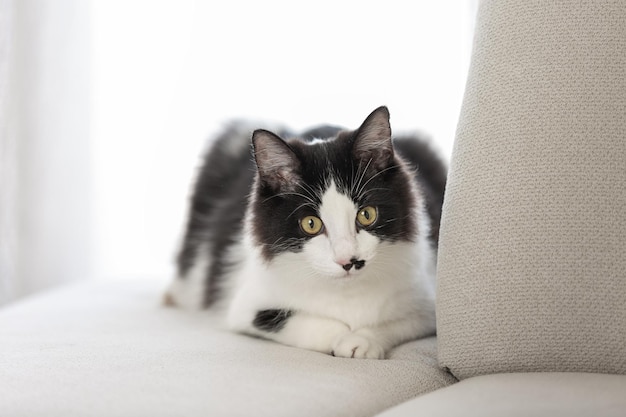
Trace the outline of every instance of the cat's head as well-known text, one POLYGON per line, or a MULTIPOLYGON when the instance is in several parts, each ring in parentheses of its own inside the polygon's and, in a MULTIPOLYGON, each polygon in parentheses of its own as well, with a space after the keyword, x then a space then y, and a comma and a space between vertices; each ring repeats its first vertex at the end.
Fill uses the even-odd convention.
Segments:
MULTIPOLYGON (((394 151, 387 107, 380 107, 370 114, 357 130, 341 132, 334 138, 308 141, 296 139, 284 140, 269 131, 259 130, 252 134, 257 173, 252 195, 248 221, 253 240, 267 262, 281 261, 297 263, 303 272, 308 268, 318 275, 334 278, 357 276, 376 264, 378 254, 398 242, 407 242, 415 240, 417 229, 415 192, 412 178, 394 151)), ((379 267, 385 264, 378 259, 379 267)))

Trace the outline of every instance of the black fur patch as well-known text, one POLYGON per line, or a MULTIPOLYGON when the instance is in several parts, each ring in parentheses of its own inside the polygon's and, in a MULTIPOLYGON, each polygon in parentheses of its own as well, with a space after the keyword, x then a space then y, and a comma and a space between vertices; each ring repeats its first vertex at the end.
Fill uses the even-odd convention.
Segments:
POLYGON ((287 321, 292 315, 292 311, 281 309, 270 309, 258 311, 252 324, 256 328, 263 331, 274 333, 276 333, 283 329, 287 321))
POLYGON ((426 141, 418 140, 414 137, 410 136, 402 136, 394 139, 394 147, 396 151, 409 165, 415 173, 415 179, 419 184, 425 200, 426 209, 430 218, 431 232, 430 234, 431 242, 436 249, 438 245, 439 232, 442 208, 447 177, 447 169, 445 165, 437 154, 426 141))

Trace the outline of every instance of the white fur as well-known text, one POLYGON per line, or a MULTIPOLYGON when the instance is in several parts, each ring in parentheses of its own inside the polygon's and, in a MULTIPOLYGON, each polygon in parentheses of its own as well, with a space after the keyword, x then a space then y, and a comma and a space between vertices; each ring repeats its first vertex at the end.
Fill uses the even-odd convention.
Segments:
POLYGON ((193 265, 184 277, 179 277, 173 280, 166 292, 167 296, 174 305, 189 310, 197 310, 203 308, 203 301, 205 290, 207 270, 211 262, 206 245, 200 245, 198 248, 196 258, 193 263, 193 265))
MULTIPOLYGON (((225 324, 232 330, 273 339, 281 343, 345 357, 368 358, 383 358, 386 351, 399 343, 432 333, 434 329, 435 254, 426 238, 429 232, 427 217, 422 206, 418 206, 414 211, 419 232, 415 242, 385 242, 365 230, 357 231, 355 220, 359 208, 332 183, 322 196, 319 214, 325 228, 324 233, 310 239, 300 253, 286 252, 278 255, 269 262, 265 261, 258 248, 252 243, 250 212, 246 216, 245 232, 240 243, 232 246, 228 255, 237 266, 222 281, 228 284, 221 289, 225 295, 216 307, 225 315, 225 324), (252 325, 257 312, 265 309, 288 309, 295 312, 279 332, 262 332, 252 325), (341 267, 353 257, 366 261, 363 268, 346 271, 341 267)), ((176 279, 168 291, 176 305, 189 308, 201 308, 207 268, 210 262, 206 248, 200 248, 198 257, 185 279, 176 279)))
POLYGON ((323 276, 328 276, 334 278, 348 278, 359 274, 362 270, 357 270, 353 268, 347 272, 341 266, 348 263, 352 257, 369 262, 375 254, 375 250, 378 244, 378 238, 367 232, 357 233, 355 221, 356 215, 359 208, 346 196, 338 191, 333 181, 329 187, 322 197, 319 212, 321 218, 325 226, 325 234, 314 237, 305 247, 303 253, 311 267, 323 276))
POLYGON ((233 272, 234 281, 226 313, 228 326, 233 330, 263 336, 286 344, 349 357, 382 358, 387 350, 401 342, 434 332, 434 276, 435 258, 426 238, 428 234, 427 222, 421 206, 416 209, 420 232, 416 242, 384 242, 365 230, 357 232, 355 221, 358 207, 332 183, 322 198, 319 214, 325 226, 325 232, 311 239, 300 253, 287 252, 277 256, 270 262, 265 262, 252 243, 249 232, 244 235, 243 250, 248 254, 239 270, 233 272), (279 333, 262 333, 251 325, 258 310, 279 308, 296 311, 279 333), (367 261, 360 271, 353 268, 347 272, 340 266, 352 257, 367 261))
POLYGON ((305 142, 309 145, 312 146, 326 143, 328 140, 329 139, 319 138, 314 138, 308 142, 305 142))

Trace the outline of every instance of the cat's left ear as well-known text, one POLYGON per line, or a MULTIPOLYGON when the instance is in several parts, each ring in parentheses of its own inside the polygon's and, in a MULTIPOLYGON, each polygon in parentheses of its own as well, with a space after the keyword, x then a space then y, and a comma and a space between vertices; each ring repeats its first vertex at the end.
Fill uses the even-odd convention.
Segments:
POLYGON ((256 130, 253 134, 252 141, 254 149, 254 154, 261 182, 267 185, 275 191, 295 188, 296 184, 300 179, 301 163, 299 159, 286 142, 273 133, 266 130, 256 130))
POLYGON ((357 131, 353 148, 353 153, 358 160, 367 162, 372 169, 380 171, 388 167, 392 164, 394 155, 391 134, 391 129, 389 120, 390 116, 387 107, 381 106, 372 112, 366 119, 357 131))

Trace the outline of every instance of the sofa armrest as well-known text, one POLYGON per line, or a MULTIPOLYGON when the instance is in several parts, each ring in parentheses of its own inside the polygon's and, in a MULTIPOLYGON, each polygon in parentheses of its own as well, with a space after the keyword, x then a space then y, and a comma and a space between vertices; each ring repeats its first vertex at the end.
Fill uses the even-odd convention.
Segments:
POLYGON ((440 361, 460 379, 488 373, 549 371, 626 373, 626 69, 626 2, 617 1, 554 1, 484 0, 479 6, 472 60, 452 157, 443 210, 439 249, 437 314, 440 361))

